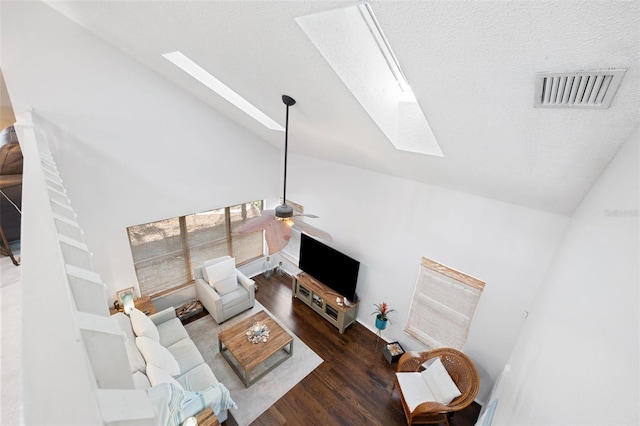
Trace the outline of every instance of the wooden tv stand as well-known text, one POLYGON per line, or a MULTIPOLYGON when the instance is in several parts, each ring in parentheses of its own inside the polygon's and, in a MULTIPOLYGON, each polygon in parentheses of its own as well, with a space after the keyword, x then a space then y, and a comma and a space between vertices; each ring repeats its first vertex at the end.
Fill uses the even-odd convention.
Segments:
POLYGON ((302 273, 292 277, 292 296, 300 300, 309 306, 326 320, 338 328, 341 335, 347 327, 356 321, 359 302, 351 303, 349 307, 336 301, 337 296, 342 301, 343 297, 306 273, 302 273))

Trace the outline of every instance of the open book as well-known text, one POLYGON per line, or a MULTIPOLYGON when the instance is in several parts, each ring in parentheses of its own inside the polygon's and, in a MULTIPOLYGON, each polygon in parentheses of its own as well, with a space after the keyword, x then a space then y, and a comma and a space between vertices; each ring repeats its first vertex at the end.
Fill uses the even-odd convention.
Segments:
POLYGON ((407 403, 412 412, 421 402, 438 402, 445 405, 449 404, 452 400, 461 395, 461 393, 447 371, 439 357, 426 361, 423 365, 426 369, 421 372, 400 372, 396 373, 400 387, 407 403))

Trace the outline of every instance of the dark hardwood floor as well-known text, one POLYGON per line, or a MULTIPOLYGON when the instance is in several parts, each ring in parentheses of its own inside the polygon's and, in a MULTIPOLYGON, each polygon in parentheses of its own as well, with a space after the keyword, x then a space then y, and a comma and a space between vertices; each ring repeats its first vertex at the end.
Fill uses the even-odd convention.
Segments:
MULTIPOLYGON (((298 299, 292 299, 291 278, 287 276, 279 277, 275 275, 268 281, 261 275, 254 278, 259 287, 255 298, 280 320, 325 361, 251 424, 258 426, 289 425, 405 425, 406 421, 396 392, 392 392, 396 364, 389 364, 381 350, 383 342, 377 340, 377 335, 358 323, 348 327, 342 335, 335 328, 298 299)), ((474 402, 469 408, 455 414, 450 426, 472 426, 476 421, 481 407, 474 402)), ((225 422, 225 426, 236 426, 235 421, 231 418, 225 422)))

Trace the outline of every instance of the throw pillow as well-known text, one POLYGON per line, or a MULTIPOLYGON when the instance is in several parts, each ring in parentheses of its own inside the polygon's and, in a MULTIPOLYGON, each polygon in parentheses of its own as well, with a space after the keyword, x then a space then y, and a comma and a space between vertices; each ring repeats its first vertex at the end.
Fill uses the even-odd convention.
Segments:
POLYGON ((180 368, 176 360, 169 350, 164 347, 158 342, 150 338, 142 336, 136 338, 136 344, 145 359, 147 363, 147 370, 150 363, 160 368, 172 376, 178 376, 180 373, 180 368))
POLYGON ((235 258, 229 258, 214 264, 210 265, 206 267, 206 272, 209 280, 209 284, 212 285, 217 282, 225 279, 231 276, 235 276, 235 258))
POLYGON ((159 341, 159 334, 158 330, 156 326, 150 318, 142 312, 137 309, 133 308, 130 312, 130 316, 132 327, 136 336, 140 337, 143 336, 150 338, 156 341, 159 341))
POLYGON ((182 390, 183 389, 182 385, 169 374, 157 366, 152 364, 148 364, 146 369, 147 375, 152 386, 156 386, 163 383, 169 383, 174 385, 178 388, 182 390))
POLYGON ((236 289, 238 285, 236 275, 235 262, 235 258, 230 258, 223 261, 210 265, 206 269, 206 273, 209 279, 209 283, 221 296, 231 292, 236 289))
POLYGON ((146 390, 150 388, 151 384, 147 376, 143 373, 139 371, 136 371, 132 376, 134 384, 135 389, 142 390, 146 390))
POLYGON ((449 404, 452 400, 461 395, 461 393, 447 371, 439 356, 428 368, 421 373, 424 379, 437 401, 445 405, 449 404))
POLYGON ((239 286, 235 272, 234 275, 230 277, 224 279, 213 284, 213 286, 217 293, 222 296, 235 290, 239 286))

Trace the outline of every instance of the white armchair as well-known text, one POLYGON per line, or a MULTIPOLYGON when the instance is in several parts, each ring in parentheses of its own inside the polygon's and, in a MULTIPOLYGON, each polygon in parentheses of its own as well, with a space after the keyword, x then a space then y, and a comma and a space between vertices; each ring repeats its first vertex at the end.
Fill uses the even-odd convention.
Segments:
POLYGON ((194 272, 197 297, 218 324, 254 306, 255 300, 255 283, 235 267, 235 259, 229 256, 222 257, 205 261, 201 267, 195 268, 194 272))

